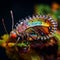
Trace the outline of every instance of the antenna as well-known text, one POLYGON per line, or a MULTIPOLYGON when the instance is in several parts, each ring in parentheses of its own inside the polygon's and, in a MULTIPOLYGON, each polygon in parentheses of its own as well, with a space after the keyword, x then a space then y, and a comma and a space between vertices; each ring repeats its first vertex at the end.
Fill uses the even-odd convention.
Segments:
POLYGON ((14 21, 13 12, 11 9, 10 12, 12 20, 12 31, 14 26, 14 21))
POLYGON ((4 21, 3 17, 2 19, 2 23, 6 33, 8 34, 4 21))

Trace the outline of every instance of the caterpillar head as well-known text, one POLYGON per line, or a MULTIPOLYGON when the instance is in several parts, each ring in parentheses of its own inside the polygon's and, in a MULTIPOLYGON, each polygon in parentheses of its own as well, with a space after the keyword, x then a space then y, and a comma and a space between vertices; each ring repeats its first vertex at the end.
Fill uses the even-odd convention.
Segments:
POLYGON ((17 36, 16 32, 12 31, 11 30, 10 37, 12 38, 16 38, 17 36))

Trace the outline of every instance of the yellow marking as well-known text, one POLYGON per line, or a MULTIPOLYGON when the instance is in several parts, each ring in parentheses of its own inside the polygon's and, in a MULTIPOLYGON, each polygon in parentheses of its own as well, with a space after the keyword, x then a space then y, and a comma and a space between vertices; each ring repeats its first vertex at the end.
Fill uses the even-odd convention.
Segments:
POLYGON ((42 22, 42 26, 44 26, 49 27, 50 25, 48 23, 42 22))

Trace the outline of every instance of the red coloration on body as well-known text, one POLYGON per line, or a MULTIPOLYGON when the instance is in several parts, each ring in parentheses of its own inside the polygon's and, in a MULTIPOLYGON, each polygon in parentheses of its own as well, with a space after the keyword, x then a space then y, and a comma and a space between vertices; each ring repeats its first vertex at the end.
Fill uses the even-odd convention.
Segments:
POLYGON ((16 38, 18 36, 15 34, 11 34, 11 38, 16 38))

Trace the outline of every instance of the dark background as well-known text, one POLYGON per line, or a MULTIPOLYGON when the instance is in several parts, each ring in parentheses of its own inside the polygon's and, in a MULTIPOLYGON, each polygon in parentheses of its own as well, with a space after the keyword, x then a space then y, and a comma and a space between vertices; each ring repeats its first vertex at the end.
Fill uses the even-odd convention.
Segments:
MULTIPOLYGON (((15 23, 19 21, 18 20, 23 18, 23 19, 28 16, 32 16, 33 15, 34 7, 35 4, 44 4, 51 5, 52 2, 56 2, 60 3, 59 1, 53 0, 0 0, 0 36, 6 33, 3 27, 2 22, 2 18, 4 18, 5 23, 8 33, 11 31, 11 25, 12 27, 11 23, 11 19, 10 10, 13 10, 15 23)), ((8 60, 8 56, 7 58, 4 48, 3 50, 1 46, 0 48, 0 60, 6 60, 4 59, 8 60)))

